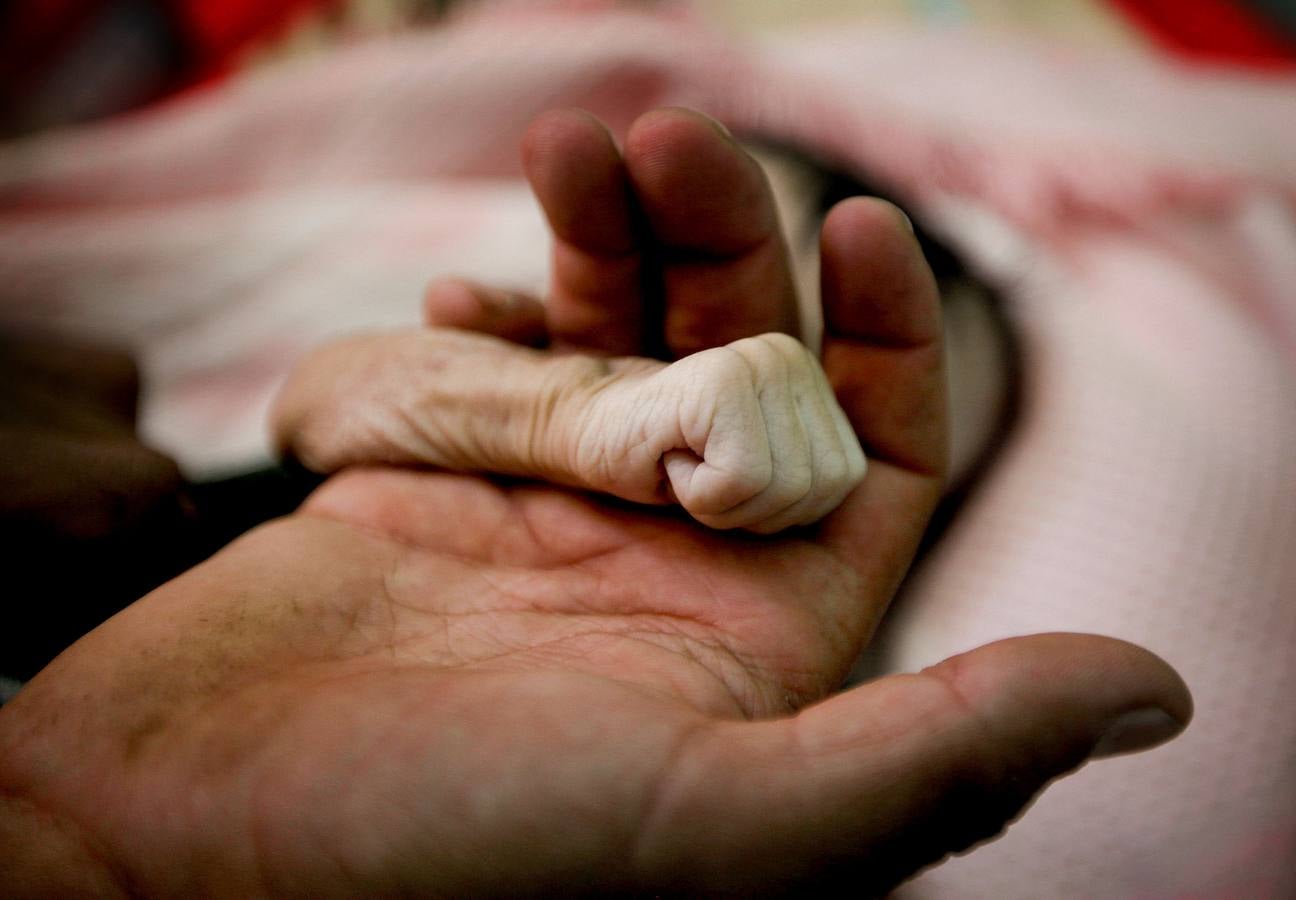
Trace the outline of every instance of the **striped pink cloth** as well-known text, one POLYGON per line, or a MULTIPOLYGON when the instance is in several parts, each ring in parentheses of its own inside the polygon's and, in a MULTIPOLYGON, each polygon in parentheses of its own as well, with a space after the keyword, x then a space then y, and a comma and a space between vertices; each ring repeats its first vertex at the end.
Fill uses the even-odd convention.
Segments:
POLYGON ((542 290, 549 262, 541 217, 518 179, 517 140, 532 115, 553 105, 584 105, 620 128, 646 107, 679 103, 712 112, 735 129, 801 145, 887 181, 1004 291, 1024 342, 1025 401, 1020 420, 985 484, 909 585, 879 645, 888 667, 906 670, 999 637, 1048 630, 1098 631, 1144 644, 1175 664, 1195 691, 1199 716, 1184 738, 1150 754, 1098 764, 1053 788, 1003 840, 918 877, 900 897, 1296 897, 1296 453, 1296 80, 1247 78, 954 33, 890 33, 841 29, 744 47, 678 16, 529 8, 526 14, 482 15, 447 30, 362 46, 262 74, 120 121, 0 146, 0 324, 95 335, 130 344, 142 355, 152 385, 144 420, 148 435, 201 474, 264 460, 263 412, 275 387, 297 354, 333 333, 416 321, 420 289, 430 276, 452 272, 542 290))

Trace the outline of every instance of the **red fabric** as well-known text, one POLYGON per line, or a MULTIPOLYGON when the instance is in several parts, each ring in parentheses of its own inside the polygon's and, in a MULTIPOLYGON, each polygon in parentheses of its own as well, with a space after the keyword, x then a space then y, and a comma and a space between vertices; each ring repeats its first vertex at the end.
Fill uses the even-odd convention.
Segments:
MULTIPOLYGON (((163 91, 228 71, 250 45, 276 36, 308 9, 334 4, 337 0, 152 0, 155 13, 169 22, 181 54, 181 85, 162 85, 163 91)), ((111 0, 16 0, 0 11, 0 83, 9 93, 18 94, 54 67, 66 49, 94 19, 112 6, 111 0)))
POLYGON ((334 0, 212 0, 163 0, 163 5, 168 7, 179 37, 191 63, 190 72, 198 79, 225 72, 237 61, 238 55, 250 45, 276 36, 307 9, 333 4, 334 0))
POLYGON ((1231 0, 1108 0, 1111 4, 1169 49, 1186 57, 1207 62, 1231 63, 1272 70, 1296 68, 1296 44, 1284 39, 1271 24, 1260 15, 1231 0))

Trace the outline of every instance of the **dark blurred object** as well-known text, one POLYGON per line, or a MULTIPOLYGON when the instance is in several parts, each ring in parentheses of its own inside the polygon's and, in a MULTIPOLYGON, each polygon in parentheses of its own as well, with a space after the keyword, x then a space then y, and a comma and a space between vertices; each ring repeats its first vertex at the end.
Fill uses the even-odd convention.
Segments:
POLYGON ((26 340, 0 342, 0 555, 5 579, 0 595, 0 674, 26 679, 68 645, 120 609, 200 560, 257 523, 292 510, 320 479, 285 468, 204 485, 186 485, 174 461, 141 443, 134 432, 139 379, 131 358, 115 351, 59 342, 26 340))
POLYGON ((122 606, 125 598, 167 577, 184 551, 191 516, 184 502, 182 478, 175 462, 138 442, 134 427, 139 380, 135 366, 127 356, 110 350, 55 342, 25 340, 0 343, 0 557, 4 562, 4 628, 0 630, 0 672, 25 677, 65 644, 122 606))
POLYGON ((298 17, 311 9, 336 5, 338 0, 11 0, 0 5, 0 121, 8 135, 117 113, 227 73, 251 46, 279 35, 298 17))
POLYGON ((1289 0, 1109 0, 1113 5, 1170 51, 1199 62, 1239 65, 1265 70, 1288 71, 1296 68, 1296 5, 1289 0))

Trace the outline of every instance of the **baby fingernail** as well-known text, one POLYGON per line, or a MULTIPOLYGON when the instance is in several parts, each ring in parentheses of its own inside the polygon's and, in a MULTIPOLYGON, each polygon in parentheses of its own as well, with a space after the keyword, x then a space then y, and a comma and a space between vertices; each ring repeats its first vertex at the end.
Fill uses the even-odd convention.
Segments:
POLYGON ((1171 716, 1162 709, 1154 707, 1146 707, 1125 713, 1114 721, 1095 744, 1090 753, 1090 758, 1102 758, 1135 752, 1155 746, 1168 740, 1183 730, 1186 724, 1171 716))

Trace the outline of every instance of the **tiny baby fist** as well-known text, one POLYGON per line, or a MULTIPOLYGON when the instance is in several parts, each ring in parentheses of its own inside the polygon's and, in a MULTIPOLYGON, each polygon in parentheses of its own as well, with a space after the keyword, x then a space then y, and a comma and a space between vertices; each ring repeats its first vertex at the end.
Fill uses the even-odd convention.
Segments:
POLYGON ((816 521, 835 509, 862 480, 866 464, 863 451, 817 360, 798 340, 783 334, 769 333, 694 354, 665 368, 629 373, 622 383, 602 392, 584 423, 578 464, 593 486, 630 499, 672 497, 699 522, 718 529, 740 528, 763 534, 816 521))
POLYGON ((835 509, 863 478, 866 463, 860 445, 816 358, 794 338, 773 332, 697 353, 671 364, 638 357, 609 358, 540 352, 487 335, 435 328, 349 339, 311 354, 289 379, 275 407, 274 427, 280 447, 316 471, 333 472, 349 465, 383 463, 430 465, 452 470, 525 476, 585 488, 641 503, 678 503, 696 520, 710 527, 768 533, 816 521, 835 509))

